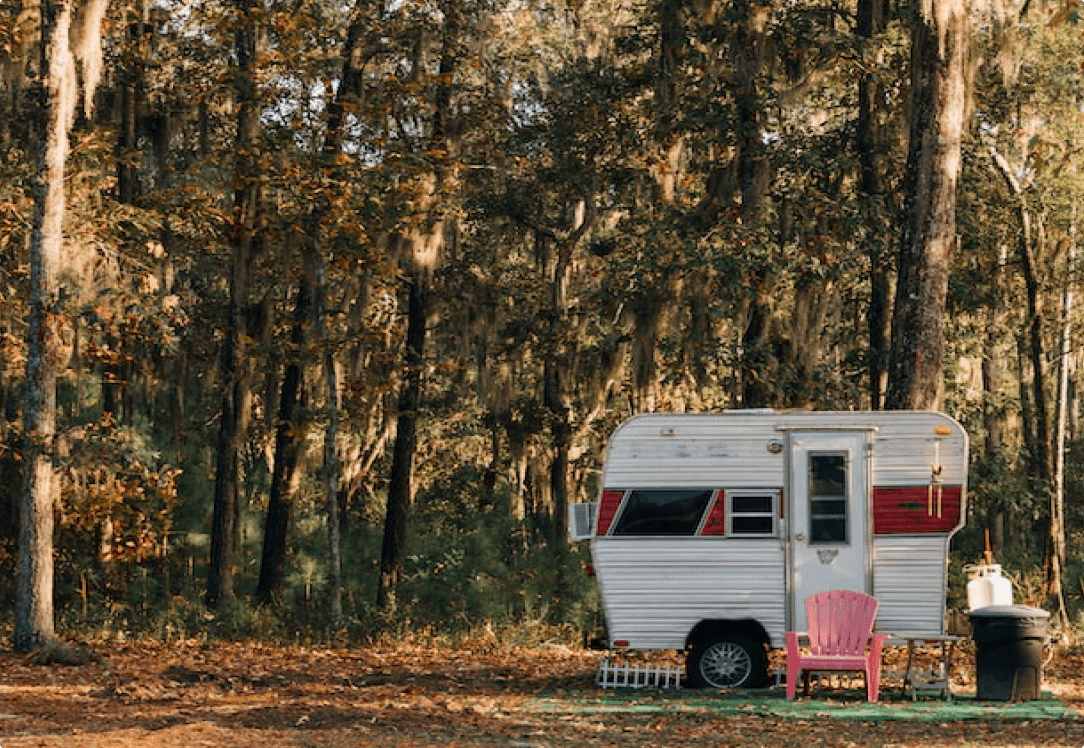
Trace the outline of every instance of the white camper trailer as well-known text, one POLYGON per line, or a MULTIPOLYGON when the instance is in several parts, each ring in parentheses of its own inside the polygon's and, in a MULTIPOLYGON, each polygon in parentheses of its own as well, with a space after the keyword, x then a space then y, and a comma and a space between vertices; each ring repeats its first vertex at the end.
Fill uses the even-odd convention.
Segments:
POLYGON ((755 686, 766 678, 766 649, 783 646, 786 630, 805 630, 804 598, 823 589, 853 589, 878 597, 877 630, 903 636, 943 635, 949 538, 964 524, 968 449, 967 434, 955 420, 937 413, 908 411, 828 412, 745 410, 700 414, 641 414, 623 423, 612 436, 605 458, 599 501, 570 507, 570 531, 574 540, 590 540, 593 568, 600 586, 610 648, 634 650, 674 649, 687 651, 688 680, 692 685, 724 687, 755 686))

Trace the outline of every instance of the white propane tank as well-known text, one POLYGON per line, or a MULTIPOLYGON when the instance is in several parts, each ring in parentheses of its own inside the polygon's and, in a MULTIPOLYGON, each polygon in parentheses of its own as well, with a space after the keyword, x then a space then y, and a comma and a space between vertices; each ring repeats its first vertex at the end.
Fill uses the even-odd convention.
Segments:
POLYGON ((969 611, 996 605, 1012 605, 1012 586, 1011 581, 1001 575, 1001 566, 997 564, 965 565, 964 570, 969 579, 967 586, 969 611))

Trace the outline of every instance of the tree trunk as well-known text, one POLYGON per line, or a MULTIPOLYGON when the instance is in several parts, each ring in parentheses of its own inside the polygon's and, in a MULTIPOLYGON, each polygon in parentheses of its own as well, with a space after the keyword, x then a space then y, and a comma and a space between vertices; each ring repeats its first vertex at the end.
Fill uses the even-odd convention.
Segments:
POLYGON ((210 556, 206 595, 207 606, 214 608, 220 601, 235 598, 234 573, 240 550, 240 473, 239 458, 247 428, 250 381, 247 352, 249 292, 252 259, 256 242, 259 195, 258 150, 260 110, 257 91, 257 51, 262 4, 254 0, 239 0, 240 18, 236 47, 238 62, 236 89, 238 103, 235 184, 231 240, 229 310, 222 356, 223 395, 218 436, 210 556))
POLYGON ((688 45, 686 22, 688 13, 687 4, 682 0, 663 0, 658 7, 659 44, 658 55, 658 83, 656 89, 659 114, 655 124, 658 134, 658 158, 654 177, 657 188, 657 202, 663 206, 671 204, 675 201, 680 183, 685 142, 676 125, 676 111, 680 104, 688 45))
MULTIPOLYGON (((860 181, 867 226, 880 226, 888 208, 884 185, 884 160, 881 156, 885 139, 881 122, 884 106, 884 87, 873 72, 864 70, 859 77, 858 96, 857 146, 860 164, 860 181)), ((883 406, 887 369, 891 299, 891 277, 887 238, 879 231, 871 228, 869 243, 870 275, 870 300, 867 318, 869 341, 868 385, 870 408, 877 411, 883 406)), ((888 12, 883 0, 859 0, 857 17, 857 33, 862 40, 872 46, 873 40, 886 30, 888 12)))
MULTIPOLYGON (((327 341, 324 304, 322 299, 317 308, 317 322, 319 335, 324 341, 325 354, 323 363, 328 401, 328 422, 325 430, 323 471, 327 520, 328 552, 328 614, 335 623, 342 618, 342 583, 340 542, 339 467, 337 444, 339 423, 340 397, 336 362, 332 348, 327 341)), ((317 285, 322 289, 327 282, 322 272, 317 285)))
MULTIPOLYGON (((644 290, 630 302, 630 310, 633 323, 631 353, 631 391, 632 409, 634 413, 651 412, 655 410, 656 404, 657 371, 656 354, 660 325, 666 305, 673 300, 662 298, 661 289, 651 288, 644 290)), ((559 312, 564 315, 564 309, 559 312)))
POLYGON ((139 150, 138 116, 144 76, 143 62, 144 46, 143 37, 146 30, 142 18, 137 18, 128 25, 127 44, 135 50, 123 58, 125 62, 119 72, 119 94, 120 121, 116 149, 116 173, 117 177, 116 194, 118 202, 129 204, 134 203, 139 194, 139 168, 135 156, 139 150))
POLYGON ((394 445, 382 546, 377 604, 382 611, 393 613, 397 608, 396 591, 401 581, 403 560, 406 552, 408 519, 413 497, 413 481, 419 414, 425 380, 425 354, 430 286, 429 274, 423 269, 415 267, 408 282, 408 323, 403 365, 403 380, 399 396, 396 438, 394 445))
MULTIPOLYGON (((994 304, 988 311, 988 317, 985 330, 982 369, 982 377, 984 397, 983 420, 985 435, 985 451, 988 457, 994 458, 1005 453, 1005 409, 997 404, 1002 392, 1003 367, 1001 359, 1000 344, 1003 340, 1005 332, 1002 308, 1005 302, 1003 286, 1004 271, 1007 261, 1007 249, 1002 244, 999 248, 998 262, 994 276, 994 304)), ((1005 540, 1005 517, 1004 506, 1000 503, 989 509, 987 523, 992 550, 996 557, 1003 552, 1005 540)))
POLYGON ((546 357, 543 375, 543 402, 551 417, 551 433, 553 456, 550 464, 549 489, 552 502, 551 543, 555 549, 567 546, 568 469, 572 435, 571 412, 565 380, 569 364, 567 347, 563 341, 568 323, 567 285, 574 243, 566 240, 557 249, 557 255, 550 279, 551 305, 549 339, 555 347, 546 357))
MULTIPOLYGON (((419 415, 426 378, 425 350, 433 273, 444 244, 445 220, 432 215, 425 217, 425 229, 414 231, 404 239, 408 253, 406 273, 407 297, 407 328, 403 362, 403 377, 399 395, 397 427, 388 492, 376 606, 386 613, 394 613, 397 605, 396 592, 401 581, 403 561, 406 549, 409 516, 414 494, 414 473, 419 415)), ((437 213, 438 202, 448 187, 451 166, 458 144, 450 132, 453 85, 460 61, 459 54, 464 21, 459 0, 447 0, 441 4, 444 16, 438 72, 439 83, 435 93, 430 146, 435 162, 431 173, 420 176, 426 195, 419 203, 423 213, 437 213)))
POLYGON ((298 469, 308 431, 308 419, 306 414, 304 350, 308 341, 307 331, 313 322, 313 272, 306 267, 300 282, 295 303, 294 319, 288 363, 283 377, 276 428, 275 450, 262 550, 260 574, 255 595, 259 604, 278 607, 282 604, 285 582, 289 531, 295 497, 300 477, 298 469))
MULTIPOLYGON (((744 230, 751 238, 763 224, 771 176, 771 166, 763 138, 765 105, 761 81, 767 58, 767 31, 769 7, 753 0, 737 0, 734 11, 739 18, 735 46, 736 71, 737 173, 741 199, 740 214, 744 230)), ((773 394, 771 369, 775 368, 772 353, 769 348, 772 303, 771 282, 767 268, 761 268, 749 280, 748 310, 742 337, 741 380, 743 407, 764 407, 772 404, 773 394)))
MULTIPOLYGON (((334 622, 342 618, 341 530, 340 519, 340 466, 337 448, 341 402, 336 354, 327 320, 328 279, 324 255, 325 235, 324 221, 330 209, 326 202, 320 200, 314 208, 311 222, 314 241, 310 258, 315 275, 313 319, 316 337, 323 351, 322 365, 327 397, 327 423, 324 434, 323 457, 323 482, 328 541, 327 558, 328 614, 334 622)), ((327 133, 322 148, 328 168, 336 168, 341 154, 347 115, 359 104, 364 92, 362 74, 365 31, 368 25, 360 15, 353 19, 347 31, 339 86, 328 108, 327 133)))
POLYGON ((1035 255, 1029 241, 1024 238, 1021 267, 1024 276, 1028 322, 1027 326, 1030 360, 1032 371, 1032 390, 1034 414, 1034 437, 1032 441, 1033 472, 1049 490, 1053 487, 1054 472, 1048 399, 1046 385, 1046 354, 1044 340, 1042 296, 1035 255))
POLYGON ((554 599, 558 603, 566 598, 568 593, 568 520, 570 451, 572 444, 571 412, 564 384, 564 367, 568 364, 559 357, 549 357, 546 362, 544 374, 544 401, 552 416, 551 434, 553 454, 550 464, 549 489, 552 513, 548 528, 550 532, 549 542, 554 554, 552 587, 554 599))
MULTIPOLYGON (((1041 281, 1034 236, 1043 236, 1041 230, 1033 230, 1033 220, 1025 191, 1007 160, 996 149, 991 149, 991 154, 1000 173, 1017 201, 1020 220, 1021 269, 1025 285, 1027 314, 1028 349, 1032 371, 1032 393, 1034 413, 1032 444, 1032 471, 1037 483, 1047 493, 1048 515, 1045 540, 1044 565, 1047 595, 1054 601, 1057 619, 1064 625, 1068 621, 1062 587, 1062 573, 1065 562, 1065 532, 1063 494, 1064 426, 1061 416, 1058 422, 1058 453, 1055 459, 1049 415, 1045 368, 1046 354, 1044 340, 1041 281)), ((1058 404, 1064 409, 1068 388, 1067 369, 1069 346, 1069 316, 1072 306, 1072 290, 1067 285, 1063 299, 1065 319, 1062 338, 1061 369, 1058 404)))
POLYGON ((904 189, 905 204, 898 260, 898 280, 892 324, 889 377, 884 406, 889 409, 938 409, 943 387, 943 326, 951 260, 956 242, 955 206, 962 137, 969 98, 969 10, 965 0, 925 0, 912 5, 911 96, 911 125, 904 189))
POLYGON ((1016 177, 1013 168, 997 150, 991 148, 991 154, 999 172, 1018 204, 1017 209, 1020 221, 1020 266, 1025 286, 1027 322, 1028 356, 1032 368, 1033 432, 1030 439, 1032 456, 1032 474, 1052 491, 1054 483, 1054 464, 1052 450, 1048 397, 1045 383, 1046 375, 1041 282, 1034 236, 1038 234, 1024 187, 1016 177))
MULTIPOLYGON (((244 315, 232 313, 223 353, 223 370, 224 388, 218 435, 210 553, 206 597, 207 606, 213 608, 223 601, 235 598, 234 575, 240 549, 240 476, 239 459, 246 422, 247 395, 248 383, 243 369, 245 352, 243 322, 244 315), (234 316, 241 317, 240 321, 234 321, 234 316)), ((231 291, 231 308, 236 294, 231 291)), ((243 259, 235 256, 234 263, 243 259)), ((234 272, 234 284, 238 274, 234 272)))
POLYGON ((69 40, 73 11, 71 1, 41 2, 40 84, 36 123, 37 174, 34 183, 34 208, 30 249, 30 311, 28 335, 22 465, 23 474, 19 515, 19 550, 13 644, 21 652, 55 639, 53 534, 55 502, 59 492, 59 479, 53 466, 57 415, 56 384, 64 359, 60 282, 64 238, 63 227, 66 209, 65 166, 69 148, 68 135, 72 113, 74 62, 69 40))
MULTIPOLYGON (((1058 387, 1054 471, 1054 487, 1051 493, 1049 529, 1045 562, 1047 593, 1055 601, 1057 618, 1061 628, 1067 627, 1069 621, 1062 584, 1062 575, 1066 561, 1065 494, 1065 459, 1069 388, 1069 366, 1072 353, 1072 329, 1071 322, 1074 305, 1074 296, 1071 280, 1067 280, 1063 291, 1062 310, 1063 314, 1058 387)), ((1067 278, 1073 278, 1075 255, 1075 235, 1070 241, 1067 260, 1067 278)), ((1071 229, 1071 233, 1075 233, 1075 224, 1071 229)))

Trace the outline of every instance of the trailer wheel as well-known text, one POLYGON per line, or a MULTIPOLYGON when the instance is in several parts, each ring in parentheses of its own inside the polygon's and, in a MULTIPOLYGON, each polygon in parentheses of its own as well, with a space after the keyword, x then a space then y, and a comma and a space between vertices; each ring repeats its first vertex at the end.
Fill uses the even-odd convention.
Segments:
POLYGON ((689 651, 687 658, 688 683, 691 687, 732 688, 745 688, 762 686, 766 678, 767 660, 764 647, 746 637, 733 634, 720 634, 700 641, 689 651))

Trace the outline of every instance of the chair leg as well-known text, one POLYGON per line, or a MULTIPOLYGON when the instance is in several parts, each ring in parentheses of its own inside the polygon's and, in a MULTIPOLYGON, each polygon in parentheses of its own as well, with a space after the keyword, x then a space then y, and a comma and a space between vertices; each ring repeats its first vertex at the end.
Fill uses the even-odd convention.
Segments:
POLYGON ((804 676, 804 680, 803 693, 804 697, 808 697, 810 690, 810 684, 811 670, 805 670, 803 674, 804 676))
POLYGON ((867 697, 869 702, 877 702, 879 697, 880 668, 876 665, 867 666, 865 673, 865 677, 867 688, 867 697))

